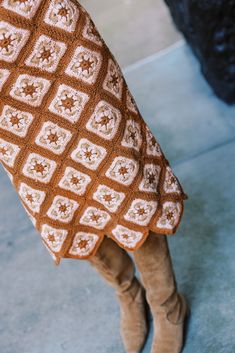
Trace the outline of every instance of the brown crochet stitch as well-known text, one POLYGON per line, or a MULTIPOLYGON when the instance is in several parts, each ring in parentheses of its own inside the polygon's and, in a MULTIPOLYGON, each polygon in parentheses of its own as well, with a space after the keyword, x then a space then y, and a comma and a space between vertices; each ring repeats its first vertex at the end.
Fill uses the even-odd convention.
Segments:
POLYGON ((176 231, 183 212, 183 201, 186 197, 153 135, 141 116, 131 95, 117 63, 102 39, 86 11, 75 0, 1 0, 0 6, 0 159, 19 194, 25 208, 57 265, 62 258, 87 259, 95 254, 106 234, 127 250, 133 251, 139 248, 147 238, 150 230, 157 233, 171 234, 176 231))

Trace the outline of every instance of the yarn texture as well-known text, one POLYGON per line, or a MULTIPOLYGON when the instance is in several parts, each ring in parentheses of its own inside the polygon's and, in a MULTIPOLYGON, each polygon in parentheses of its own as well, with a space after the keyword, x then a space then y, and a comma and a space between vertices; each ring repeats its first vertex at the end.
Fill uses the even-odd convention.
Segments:
POLYGON ((110 237, 123 248, 129 251, 134 251, 142 245, 151 231, 162 234, 173 234, 179 225, 183 211, 183 201, 187 198, 154 136, 142 117, 128 88, 119 66, 98 32, 89 15, 80 4, 72 0, 1 0, 0 5, 0 160, 18 193, 23 204, 43 242, 53 257, 56 264, 60 263, 61 258, 87 259, 93 256, 106 236, 110 237))

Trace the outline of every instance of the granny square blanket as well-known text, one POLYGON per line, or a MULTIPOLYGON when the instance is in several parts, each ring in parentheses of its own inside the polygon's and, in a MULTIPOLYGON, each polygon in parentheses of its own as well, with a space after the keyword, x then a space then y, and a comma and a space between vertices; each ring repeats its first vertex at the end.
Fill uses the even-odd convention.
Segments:
POLYGON ((146 239, 150 231, 162 234, 171 234, 175 232, 180 222, 183 210, 183 202, 186 197, 179 182, 173 173, 158 143, 142 117, 128 88, 119 66, 98 32, 89 15, 80 4, 72 0, 0 0, 0 160, 18 193, 23 205, 57 265, 62 258, 87 259, 94 255, 105 236, 110 237, 123 248, 129 251, 134 251, 140 247, 146 239))

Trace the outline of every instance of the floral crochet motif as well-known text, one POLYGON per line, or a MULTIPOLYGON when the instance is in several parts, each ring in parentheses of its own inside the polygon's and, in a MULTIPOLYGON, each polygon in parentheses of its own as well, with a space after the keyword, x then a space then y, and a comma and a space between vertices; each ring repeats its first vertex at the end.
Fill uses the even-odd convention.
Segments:
POLYGON ((76 123, 80 117, 81 114, 88 100, 89 99, 87 94, 83 93, 63 84, 61 84, 58 89, 56 96, 51 103, 49 107, 49 110, 53 113, 59 115, 68 120, 72 123, 76 123))
POLYGON ((111 218, 109 214, 106 212, 97 208, 93 207, 88 207, 85 211, 80 220, 80 224, 86 225, 102 230, 106 225, 111 218))
POLYGON ((10 143, 0 138, 0 160, 10 167, 13 167, 15 162, 15 160, 20 151, 20 148, 16 145, 12 143, 10 143))
POLYGON ((2 4, 2 6, 20 15, 29 19, 31 19, 35 14, 41 2, 41 0, 4 0, 2 4))
POLYGON ((140 199, 135 199, 132 203, 130 208, 128 211, 124 216, 124 218, 128 221, 144 226, 148 225, 157 208, 157 202, 155 201, 148 201, 140 199))
POLYGON ((56 163, 54 161, 44 157, 38 154, 32 153, 30 153, 23 167, 22 171, 24 175, 36 181, 39 181, 43 183, 48 183, 51 179, 56 167, 56 163))
POLYGON ((88 185, 91 181, 91 180, 90 176, 75 169, 71 167, 67 167, 62 178, 59 183, 59 187, 63 189, 68 190, 76 194, 81 196, 85 194, 88 185))
POLYGON ((167 229, 174 229, 177 225, 179 221, 182 210, 182 207, 180 203, 178 201, 177 203, 171 202, 165 202, 163 205, 163 210, 162 215, 159 220, 158 219, 157 226, 158 228, 167 229))
POLYGON ((148 155, 153 156, 161 157, 162 155, 161 149, 159 144, 157 142, 155 138, 148 127, 146 125, 146 136, 147 146, 146 151, 148 155))
POLYGON ((146 164, 144 167, 144 176, 139 186, 139 190, 148 192, 152 192, 156 193, 159 181, 161 168, 160 167, 160 166, 153 164, 146 164))
POLYGON ((69 232, 63 229, 56 229, 46 224, 45 223, 42 227, 41 235, 43 239, 52 251, 56 252, 56 253, 60 251, 67 237, 68 233, 69 232))
POLYGON ((78 232, 75 236, 71 247, 69 250, 69 254, 73 255, 78 256, 81 258, 86 257, 92 254, 95 247, 99 239, 97 235, 92 233, 78 232))
POLYGON ((65 43, 61 42, 55 41, 51 38, 44 35, 41 35, 36 42, 33 50, 29 57, 25 60, 26 65, 38 68, 42 70, 45 70, 49 72, 54 72, 56 69, 60 60, 65 52, 66 48, 65 43))
POLYGON ((92 42, 98 45, 98 46, 102 46, 102 41, 97 31, 93 22, 92 21, 88 16, 86 19, 86 23, 83 30, 82 34, 85 39, 87 39, 92 42))
POLYGON ((96 191, 93 195, 93 199, 99 202, 108 209, 108 211, 112 212, 116 212, 119 207, 125 198, 125 194, 121 192, 118 192, 113 189, 108 187, 105 185, 99 185, 96 191))
POLYGON ((142 239, 143 237, 143 233, 135 231, 121 225, 117 225, 115 229, 113 229, 112 233, 115 239, 124 247, 130 250, 134 249, 137 245, 142 239))
POLYGON ((105 175, 109 178, 122 184, 127 186, 131 184, 137 174, 139 166, 137 162, 137 161, 123 157, 116 157, 112 163, 109 169, 106 171, 105 175))
POLYGON ((181 193, 181 189, 179 184, 170 167, 167 167, 166 170, 166 174, 164 184, 164 191, 167 193, 181 193))
POLYGON ((107 153, 106 149, 93 143, 90 141, 84 138, 82 138, 79 142, 77 148, 72 152, 71 157, 73 160, 82 164, 86 167, 92 170, 96 170, 98 168, 102 161, 105 157, 107 153))
POLYGON ((78 46, 80 47, 77 47, 71 61, 65 71, 68 75, 74 77, 83 81, 86 83, 90 84, 94 84, 95 83, 101 67, 102 59, 101 55, 97 52, 89 50, 89 49, 82 46, 78 46))
POLYGON ((20 101, 27 103, 32 106, 37 107, 41 105, 44 96, 47 92, 50 86, 50 81, 47 80, 42 78, 24 74, 19 76, 13 86, 10 92, 10 95, 14 98, 20 101))
POLYGON ((54 199, 51 206, 47 212, 48 217, 52 218, 52 219, 67 223, 71 221, 73 218, 74 214, 77 209, 79 205, 76 201, 69 199, 65 197, 57 195, 54 199))
POLYGON ((122 145, 126 147, 133 148, 138 151, 139 151, 142 144, 142 140, 141 129, 140 124, 135 121, 136 120, 130 119, 126 121, 126 126, 122 142, 121 143, 122 145))
POLYGON ((77 7, 69 0, 54 0, 50 2, 50 5, 45 17, 44 20, 46 23, 52 26, 55 26, 63 30, 70 32, 74 32, 79 16, 79 12, 78 7, 77 7))
POLYGON ((120 111, 116 109, 109 104, 104 101, 100 101, 97 105, 93 114, 89 120, 86 125, 86 128, 90 131, 104 138, 104 139, 111 140, 116 135, 121 119, 121 115, 120 111))
POLYGON ((3 60, 7 62, 14 62, 17 58, 21 50, 25 44, 28 39, 30 32, 27 30, 15 27, 4 21, 0 21, 0 60, 3 60))
POLYGON ((35 140, 36 144, 45 148, 56 154, 62 154, 64 151, 66 147, 72 136, 71 132, 57 125, 50 121, 46 121, 43 125, 40 131, 35 140))
POLYGON ((110 59, 109 62, 108 67, 108 71, 105 79, 103 84, 103 88, 112 94, 117 98, 120 100, 122 96, 123 83, 123 79, 121 74, 119 66, 116 64, 110 59))
POLYGON ((33 116, 29 113, 21 111, 13 107, 6 105, 3 109, 2 113, 0 117, 0 128, 1 128, 21 137, 25 137, 27 134, 29 128, 33 120, 33 116))
POLYGON ((45 194, 46 195, 44 191, 36 190, 32 188, 24 183, 21 183, 19 189, 19 194, 21 197, 24 203, 29 207, 31 211, 38 213, 45 198, 45 194))

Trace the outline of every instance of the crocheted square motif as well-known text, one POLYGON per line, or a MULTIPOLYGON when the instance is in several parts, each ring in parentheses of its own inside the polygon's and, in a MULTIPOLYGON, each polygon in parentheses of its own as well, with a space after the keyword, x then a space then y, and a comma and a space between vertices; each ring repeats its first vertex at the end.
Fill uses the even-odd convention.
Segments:
POLYGON ((67 47, 65 43, 58 41, 56 41, 49 37, 45 35, 41 35, 37 40, 32 51, 29 56, 25 61, 26 65, 50 72, 54 72, 58 65, 60 60, 65 52, 67 47))
POLYGON ((83 29, 82 34, 83 38, 84 38, 98 45, 98 46, 102 46, 102 40, 94 24, 91 19, 87 15, 85 25, 83 29))
POLYGON ((5 139, 0 138, 0 160, 10 167, 13 167, 15 162, 15 160, 18 155, 20 151, 20 147, 17 145, 4 140, 5 139))
POLYGON ((156 212, 158 203, 154 201, 148 201, 141 199, 136 199, 132 202, 131 206, 127 212, 124 216, 126 220, 143 226, 147 226, 149 223, 154 213, 156 212))
POLYGON ((91 255, 99 239, 99 238, 96 234, 84 232, 77 232, 75 236, 73 242, 73 243, 69 250, 69 254, 76 256, 78 256, 81 258, 86 257, 89 255, 91 255))
POLYGON ((125 198, 125 193, 121 192, 119 192, 105 185, 99 185, 97 189, 94 193, 93 195, 93 199, 97 201, 103 205, 108 211, 112 212, 116 212, 122 203, 125 198))
POLYGON ((61 249, 67 237, 68 233, 68 231, 64 229, 57 229, 50 226, 46 224, 45 223, 42 227, 41 235, 43 240, 44 240, 52 252, 58 253, 61 249))
POLYGON ((10 95, 15 99, 30 105, 34 107, 39 107, 41 104, 43 99, 49 88, 51 84, 49 80, 43 78, 30 75, 26 74, 21 74, 23 75, 19 75, 16 81, 10 91, 10 95))
POLYGON ((64 84, 59 85, 56 95, 48 107, 49 111, 66 119, 72 123, 76 123, 80 117, 83 110, 85 106, 89 99, 88 95, 82 92, 64 84))
POLYGON ((131 185, 132 182, 136 176, 138 172, 139 166, 138 162, 136 160, 123 157, 119 156, 114 159, 111 165, 106 172, 105 175, 109 178, 119 183, 127 186, 131 185))
POLYGON ((141 191, 148 192, 152 192, 156 193, 157 191, 158 186, 159 182, 161 169, 159 165, 154 164, 150 163, 152 164, 145 164, 144 167, 144 175, 142 180, 139 186, 139 190, 141 191))
POLYGON ((60 188, 70 191, 76 194, 81 196, 85 194, 87 187, 90 183, 92 178, 88 175, 79 171, 78 170, 71 167, 67 167, 65 170, 63 175, 61 179, 58 184, 60 188))
POLYGON ((50 1, 50 4, 44 18, 44 22, 48 24, 69 32, 74 32, 76 27, 77 22, 79 17, 79 10, 77 6, 71 1, 67 0, 52 0, 54 1, 50 1))
POLYGON ((104 101, 100 101, 96 107, 94 112, 90 119, 88 121, 86 125, 87 130, 88 130, 98 135, 103 138, 108 140, 112 140, 116 134, 118 130, 120 122, 122 117, 120 111, 108 103, 104 101))
POLYGON ((103 83, 103 88, 120 100, 122 96, 123 86, 123 79, 119 66, 116 64, 115 64, 113 60, 109 59, 108 65, 108 69, 107 74, 103 83))
POLYGON ((8 105, 3 106, 2 114, 0 116, 0 127, 5 130, 10 132, 20 137, 25 137, 34 118, 32 114, 27 112, 25 112, 8 105))
POLYGON ((38 190, 35 189, 24 183, 21 183, 19 187, 19 194, 24 203, 28 206, 31 211, 38 213, 40 212, 40 209, 42 204, 45 199, 46 194, 44 191, 38 190))
POLYGON ((94 84, 96 81, 101 67, 102 61, 102 57, 100 53, 88 49, 83 46, 78 46, 76 49, 74 54, 69 64, 65 70, 65 73, 72 77, 74 77, 85 82, 89 84, 94 84))
POLYGON ((80 219, 79 223, 83 225, 91 226, 95 228, 100 230, 104 229, 104 228, 111 218, 111 217, 107 212, 95 207, 88 207, 80 219))
POLYGON ((71 221, 73 218, 74 214, 80 204, 75 201, 70 199, 69 198, 58 195, 53 199, 53 201, 47 213, 48 217, 52 218, 52 219, 67 223, 71 221))
POLYGON ((157 223, 157 227, 161 229, 162 228, 172 229, 178 224, 182 209, 182 205, 178 202, 165 202, 163 205, 162 215, 161 216, 157 223))
POLYGON ((16 27, 4 21, 0 21, 0 60, 2 60, 8 62, 14 62, 17 58, 20 52, 26 43, 29 37, 30 33, 28 30, 16 27))
POLYGON ((134 231, 134 230, 128 228, 121 225, 117 225, 115 229, 113 229, 112 233, 115 239, 124 247, 130 250, 134 249, 137 245, 142 239, 143 237, 143 233, 138 231, 134 231))
POLYGON ((35 14, 42 0, 3 0, 2 5, 5 8, 12 11, 17 14, 29 19, 31 19, 35 14))
POLYGON ((50 121, 46 121, 42 126, 40 131, 35 140, 35 143, 40 146, 45 148, 56 154, 62 154, 66 148, 67 144, 71 140, 72 134, 71 132, 50 121))
POLYGON ((121 143, 123 147, 124 146, 130 148, 134 148, 135 150, 140 151, 140 148, 142 144, 142 139, 141 128, 140 124, 133 119, 128 119, 126 123, 126 126, 123 138, 121 143))
POLYGON ((105 148, 97 145, 85 138, 83 138, 79 140, 79 141, 76 149, 72 152, 71 157, 74 161, 75 161, 82 164, 89 169, 94 170, 98 168, 100 164, 106 156, 107 152, 105 148))
POLYGON ((23 165, 22 173, 27 177, 45 184, 49 183, 53 175, 56 168, 56 162, 40 155, 35 153, 29 153, 28 157, 23 165))

